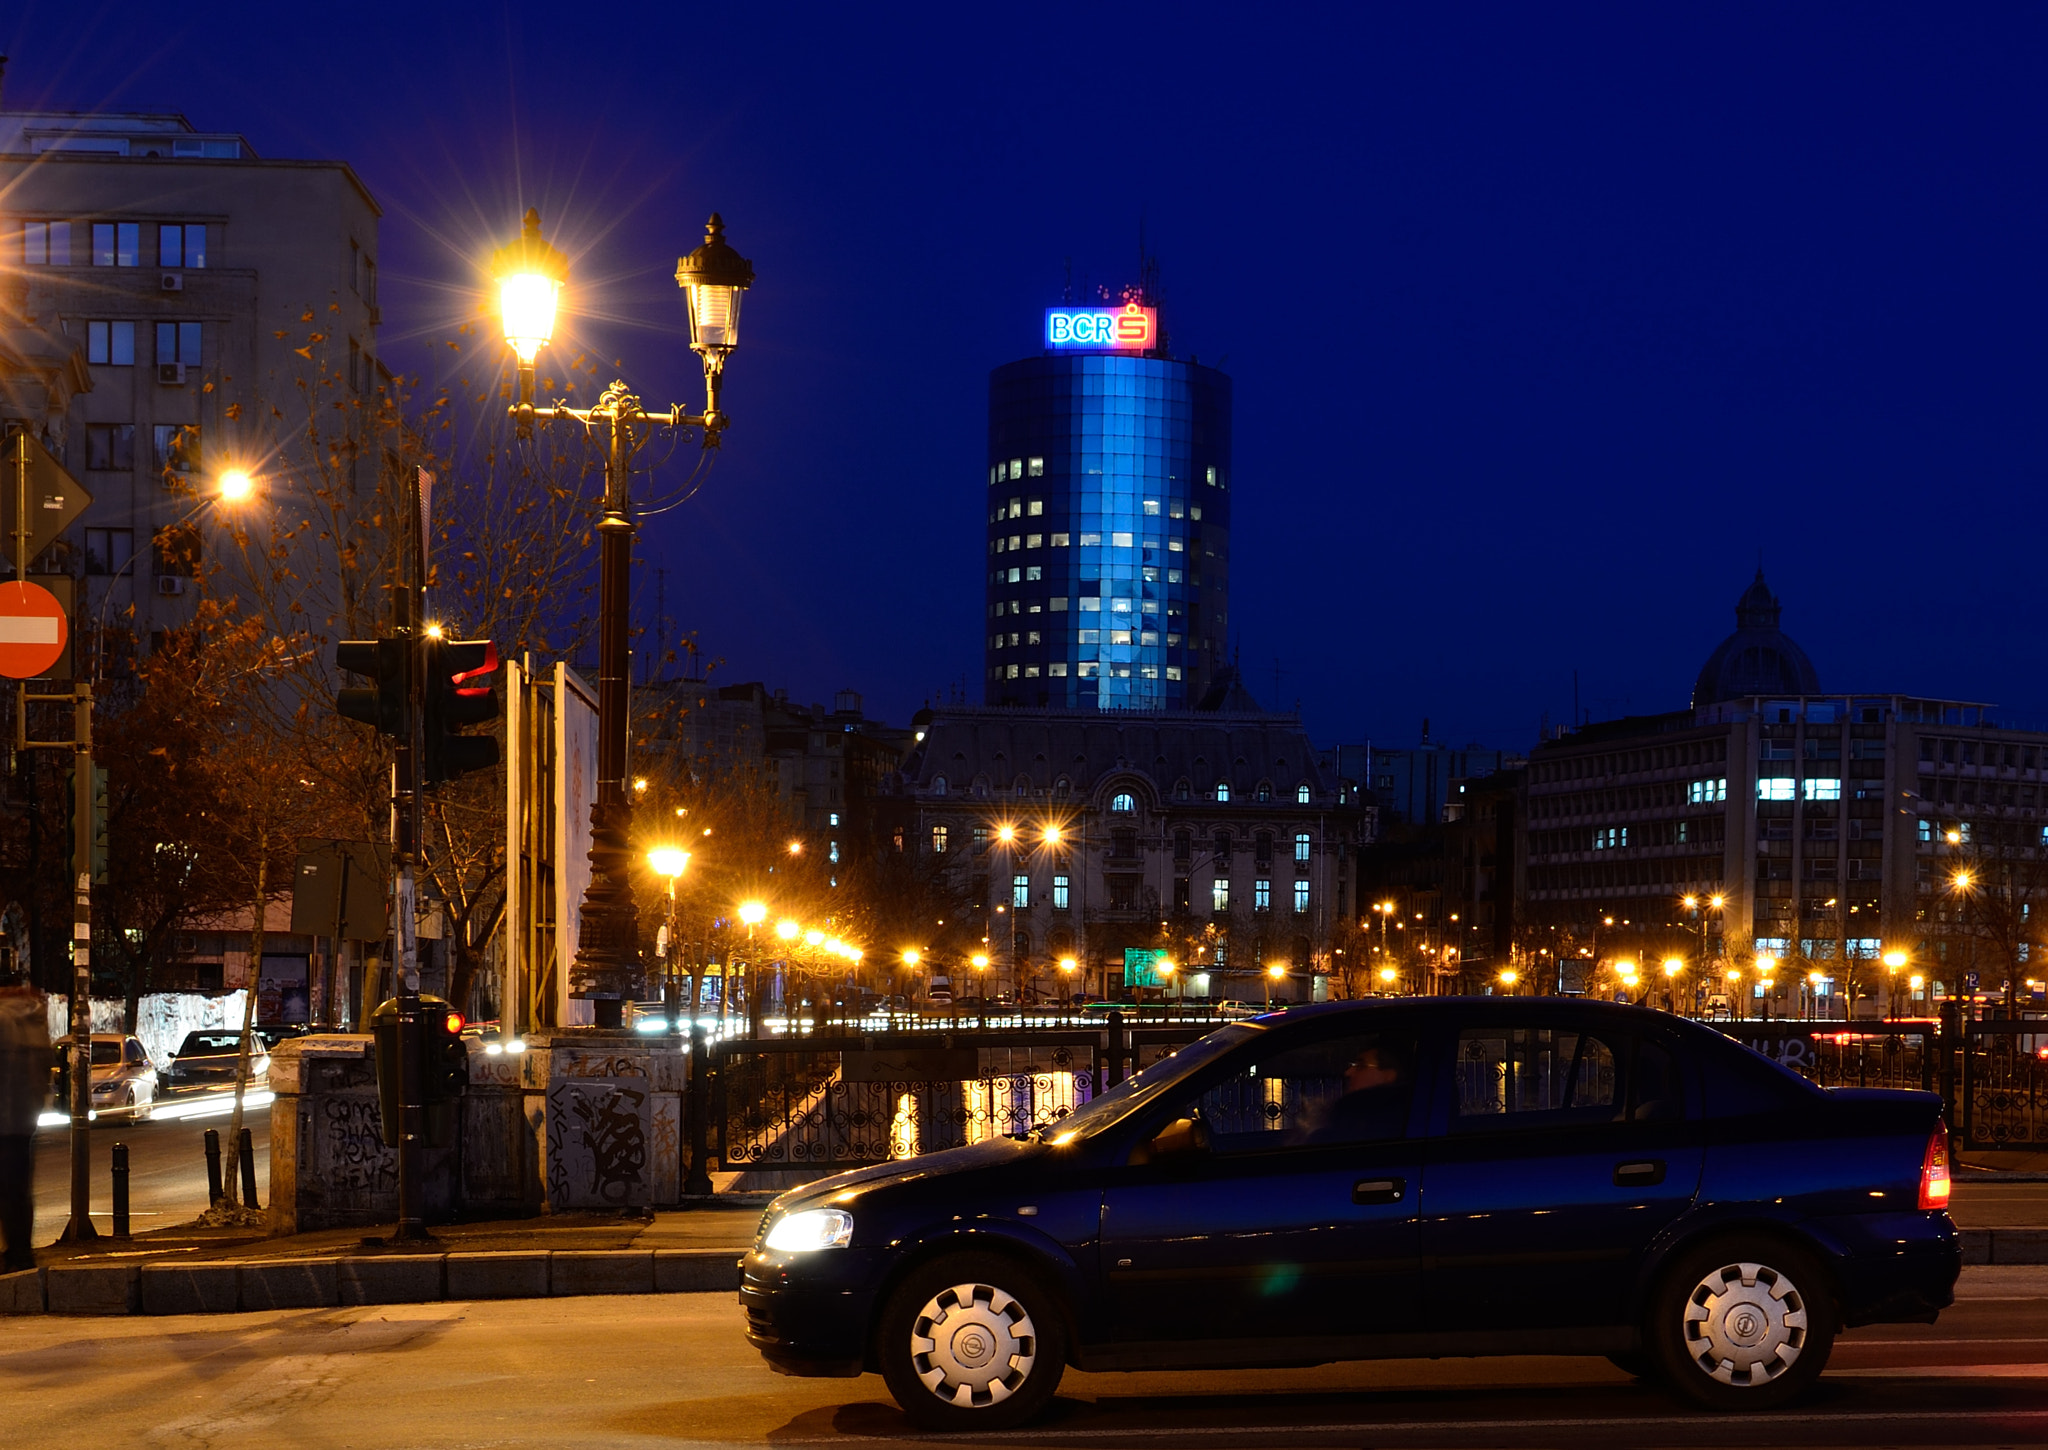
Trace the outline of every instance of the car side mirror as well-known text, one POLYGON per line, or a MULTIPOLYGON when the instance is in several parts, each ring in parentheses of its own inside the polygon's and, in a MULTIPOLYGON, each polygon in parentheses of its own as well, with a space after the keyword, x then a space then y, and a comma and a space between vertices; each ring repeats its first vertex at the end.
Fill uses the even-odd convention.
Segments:
POLYGON ((1175 1120, 1152 1139, 1148 1145, 1148 1159, 1155 1162, 1189 1158, 1208 1153, 1211 1143, 1211 1134, 1207 1124, 1198 1117, 1185 1116, 1175 1120))

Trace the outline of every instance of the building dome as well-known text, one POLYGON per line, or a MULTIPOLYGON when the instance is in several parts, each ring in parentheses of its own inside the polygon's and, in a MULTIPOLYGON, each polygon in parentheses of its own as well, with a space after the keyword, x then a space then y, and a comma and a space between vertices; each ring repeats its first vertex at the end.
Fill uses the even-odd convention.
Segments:
POLYGON ((1781 608, 1779 600, 1771 593, 1760 567, 1754 580, 1735 605, 1737 628, 1710 653, 1697 678, 1691 701, 1693 708, 1756 695, 1800 696, 1820 694, 1816 671, 1804 651, 1780 629, 1781 608))

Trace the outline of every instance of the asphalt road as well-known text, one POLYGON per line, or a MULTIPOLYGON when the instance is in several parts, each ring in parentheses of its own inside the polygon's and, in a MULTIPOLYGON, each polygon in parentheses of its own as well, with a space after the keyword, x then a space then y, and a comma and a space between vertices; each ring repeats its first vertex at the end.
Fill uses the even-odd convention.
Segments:
MULTIPOLYGON (((168 1319, 16 1319, 0 1330, 0 1403, 7 1404, 11 1447, 72 1446, 83 1432, 96 1444, 209 1447, 523 1447, 888 1445, 918 1441, 876 1378, 795 1381, 771 1374, 745 1343, 732 1296, 698 1295, 423 1305, 168 1319)), ((1961 1301, 1938 1324, 1857 1331, 1843 1340, 1819 1388, 1786 1411, 1746 1418, 1697 1415, 1599 1360, 1398 1361, 1244 1373, 1068 1375, 1052 1413, 1039 1427, 978 1442, 1087 1447, 1273 1446, 1476 1447, 1996 1445, 2048 1444, 2048 1268, 1966 1269, 1961 1301)))
MULTIPOLYGON (((112 1195, 112 1146, 119 1141, 129 1148, 131 1232, 137 1232, 189 1223, 209 1206, 203 1139, 206 1129, 218 1129, 223 1141, 223 1173, 229 1171, 233 1156, 226 1140, 232 1102, 230 1094, 209 1094, 195 1098, 167 1098, 158 1104, 155 1118, 145 1123, 102 1118, 91 1129, 92 1171, 92 1209, 95 1226, 104 1233, 110 1231, 112 1195)), ((69 1125, 42 1127, 35 1136, 35 1243, 52 1243, 69 1220, 69 1125)), ((260 1197, 268 1203, 269 1094, 256 1092, 245 1109, 244 1122, 251 1130, 260 1197)))

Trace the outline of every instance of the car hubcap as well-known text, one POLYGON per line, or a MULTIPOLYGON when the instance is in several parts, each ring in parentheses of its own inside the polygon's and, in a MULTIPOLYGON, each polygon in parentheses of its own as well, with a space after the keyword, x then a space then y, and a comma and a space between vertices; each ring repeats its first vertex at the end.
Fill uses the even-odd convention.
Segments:
POLYGON ((1782 1376, 1798 1358, 1806 1338, 1808 1319, 1803 1297, 1788 1277, 1766 1265, 1744 1262, 1724 1266, 1704 1276, 1689 1296, 1685 1314, 1685 1347, 1702 1371, 1721 1383, 1740 1386, 1765 1384, 1782 1376))
POLYGON ((1035 1329, 1021 1302, 1001 1289, 983 1284, 961 1284, 939 1291, 921 1308, 911 1330, 911 1361, 918 1378, 941 1400, 965 1406, 984 1406, 1000 1402, 1020 1387, 1030 1375, 1036 1356, 1035 1329))

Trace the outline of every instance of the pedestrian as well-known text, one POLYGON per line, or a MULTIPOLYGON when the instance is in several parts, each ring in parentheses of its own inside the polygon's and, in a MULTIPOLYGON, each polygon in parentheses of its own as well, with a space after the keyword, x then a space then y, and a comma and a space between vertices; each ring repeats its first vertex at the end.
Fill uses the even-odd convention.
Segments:
POLYGON ((4 1243, 4 1270, 11 1271, 36 1267, 31 1239, 34 1215, 32 1178, 34 1132, 49 1095, 52 1057, 43 995, 16 978, 0 986, 0 1243, 4 1243))

